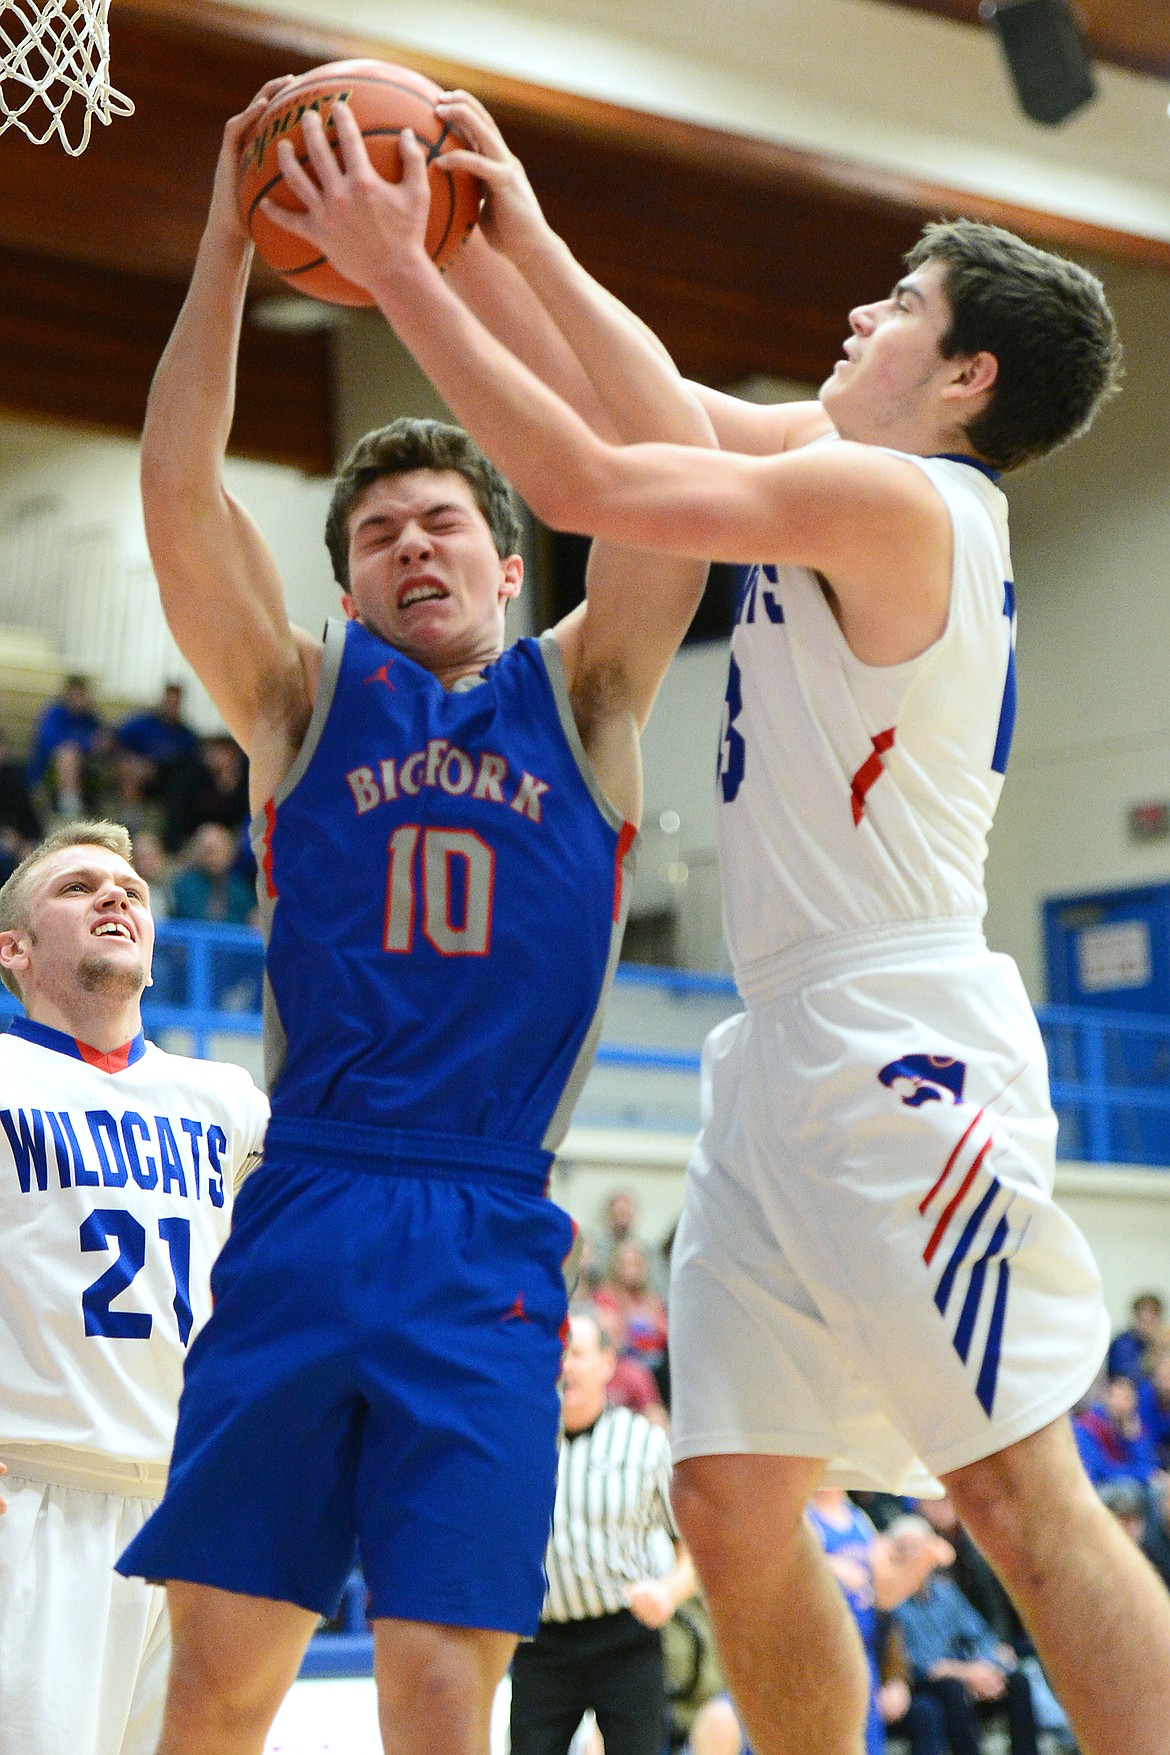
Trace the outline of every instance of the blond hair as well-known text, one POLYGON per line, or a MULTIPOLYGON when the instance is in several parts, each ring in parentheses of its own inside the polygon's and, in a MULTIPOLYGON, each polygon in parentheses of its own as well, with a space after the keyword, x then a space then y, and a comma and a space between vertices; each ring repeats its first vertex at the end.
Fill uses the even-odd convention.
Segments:
MULTIPOLYGON (((19 864, 0 888, 0 932, 18 931, 28 923, 28 908, 32 874, 41 864, 55 853, 74 846, 97 846, 116 854, 132 864, 133 847, 129 832, 123 825, 105 820, 65 824, 49 834, 19 864)), ((17 998, 21 997, 19 986, 11 972, 5 969, 0 974, 6 988, 17 998)))

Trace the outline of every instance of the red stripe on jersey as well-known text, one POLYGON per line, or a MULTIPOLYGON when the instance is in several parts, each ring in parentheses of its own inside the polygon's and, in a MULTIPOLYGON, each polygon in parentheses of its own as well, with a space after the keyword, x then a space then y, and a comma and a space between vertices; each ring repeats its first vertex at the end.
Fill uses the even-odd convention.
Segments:
POLYGON ((272 837, 274 832, 276 814, 274 800, 270 797, 265 806, 265 826, 263 838, 264 852, 262 862, 262 870, 264 875, 267 897, 273 901, 278 897, 273 877, 272 837))
POLYGON ((989 1138, 984 1144, 973 1162, 956 1193, 942 1214, 925 1250, 923 1257, 924 1263, 929 1266, 953 1215, 963 1199, 980 1168, 992 1142, 989 1138))
POLYGON ((131 1051, 134 1045, 133 1040, 108 1053, 97 1050, 79 1039, 74 1038, 79 1056, 86 1064, 109 1073, 116 1073, 125 1070, 129 1064, 131 1051))
POLYGON ((896 728, 892 727, 872 737, 873 752, 854 774, 851 784, 851 797, 854 826, 860 824, 864 811, 866 795, 883 773, 882 756, 893 746, 896 728))
POLYGON ((982 1107, 961 1137, 937 1180, 920 1204, 919 1210, 923 1216, 940 1189, 946 1181, 959 1154, 971 1133, 984 1113, 982 1107))
POLYGON ((625 820, 620 831, 615 854, 615 871, 613 913, 613 919, 615 923, 620 919, 622 896, 623 862, 637 834, 636 826, 625 820))

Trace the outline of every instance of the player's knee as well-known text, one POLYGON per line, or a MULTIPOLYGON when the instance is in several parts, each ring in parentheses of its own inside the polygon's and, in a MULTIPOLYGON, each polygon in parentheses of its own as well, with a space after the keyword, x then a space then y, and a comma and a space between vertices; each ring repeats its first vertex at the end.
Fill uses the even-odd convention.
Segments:
POLYGON ((208 1747, 259 1747, 280 1705, 280 1695, 258 1690, 254 1678, 238 1677, 193 1653, 176 1653, 172 1661, 160 1755, 201 1755, 208 1747))
POLYGON ((724 1496, 702 1471, 685 1464, 675 1468, 672 1481, 671 1500, 675 1519, 705 1582, 711 1578, 726 1548, 726 1538, 733 1526, 730 1507, 724 1496))
POLYGON ((672 1507, 681 1532, 691 1552, 708 1594, 718 1594, 724 1581, 732 1590, 741 1587, 745 1565, 764 1548, 774 1558, 781 1558, 798 1536, 807 1490, 802 1483, 788 1486, 777 1459, 733 1456, 691 1458, 676 1465, 672 1485, 672 1507))
POLYGON ((296 1671, 296 1664, 244 1642, 233 1652, 223 1637, 196 1631, 180 1622, 174 1638, 167 1693, 164 1736, 159 1755, 202 1755, 207 1748, 260 1746, 296 1671))
POLYGON ((1000 1576, 1011 1579, 1033 1562, 1040 1564, 1046 1547, 1045 1533, 1056 1527, 1066 1529, 1098 1511, 1098 1500, 1079 1462, 1071 1437, 1059 1424, 946 1477, 946 1487, 963 1522, 1000 1576))
POLYGON ((445 1746, 457 1749, 463 1746, 468 1730, 480 1716, 484 1686, 478 1665, 460 1642, 443 1638, 437 1627, 433 1639, 413 1640, 408 1647, 379 1648, 374 1661, 381 1722, 399 1727, 427 1726, 445 1746))

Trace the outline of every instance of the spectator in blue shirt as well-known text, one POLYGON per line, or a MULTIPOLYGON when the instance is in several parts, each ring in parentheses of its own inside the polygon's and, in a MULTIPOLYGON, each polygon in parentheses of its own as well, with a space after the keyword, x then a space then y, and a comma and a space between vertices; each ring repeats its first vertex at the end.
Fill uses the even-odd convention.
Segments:
POLYGON ((247 823, 251 816, 248 792, 248 768, 243 752, 229 735, 217 735, 203 739, 193 760, 180 766, 167 788, 167 804, 163 838, 167 850, 173 854, 186 847, 192 835, 205 822, 216 822, 236 831, 247 823))
POLYGON ((4 731, 0 727, 0 875, 0 883, 6 878, 20 861, 43 837, 44 831, 28 786, 24 762, 11 754, 4 731))
POLYGON ((253 919, 256 908, 256 898, 251 886, 234 868, 237 857, 237 838, 231 830, 218 823, 207 822, 197 830, 185 854, 189 864, 174 877, 171 886, 172 918, 243 924, 253 919))
POLYGON ((1164 1303, 1159 1294, 1152 1292, 1142 1292, 1132 1302, 1130 1326, 1112 1339, 1107 1356, 1107 1371, 1110 1376, 1125 1375, 1137 1380, 1143 1375, 1143 1362, 1146 1354, 1164 1335, 1164 1303))
POLYGON ((980 1755, 979 1721, 992 1714, 1006 1714, 1012 1755, 1037 1755, 1037 1732, 1030 1685, 1010 1646, 1004 1644, 950 1578, 936 1573, 893 1613, 903 1632, 914 1687, 935 1697, 943 1707, 952 1755, 980 1755))
MULTIPOLYGON (((886 1746, 879 1658, 879 1612, 894 1609, 935 1567, 952 1563, 955 1551, 920 1518, 902 1517, 887 1534, 879 1534, 867 1516, 838 1488, 828 1487, 814 1492, 806 1509, 806 1520, 825 1554, 859 1630, 870 1678, 870 1702, 865 1734, 865 1755, 881 1755, 886 1746)), ((920 1747, 940 1750, 943 1744, 928 1719, 921 1727, 920 1747)), ((904 1720, 911 1703, 904 1699, 897 1702, 899 1710, 890 1712, 891 1720, 904 1720)))
POLYGON ((1129 1376, 1118 1374, 1109 1377, 1102 1400, 1075 1416, 1073 1423, 1077 1446, 1089 1477, 1097 1488, 1107 1482, 1128 1479, 1146 1486, 1158 1470, 1158 1458, 1152 1441, 1138 1413, 1138 1388, 1129 1376))
POLYGON ((150 765, 148 788, 152 794, 158 795, 182 766, 195 761, 199 742, 197 734, 182 718, 183 685, 173 681, 165 686, 160 700, 155 706, 125 719, 116 727, 115 736, 119 747, 142 759, 150 765))
POLYGON ((109 734, 96 712, 87 678, 77 674, 67 678, 62 695, 45 706, 36 725, 27 771, 30 788, 45 783, 55 812, 66 818, 79 817, 87 806, 96 803, 101 781, 93 774, 94 764, 109 748, 109 734))
POLYGON ((1149 1375, 1138 1384, 1138 1412, 1146 1432, 1156 1452, 1160 1468, 1170 1471, 1170 1347, 1163 1345, 1153 1357, 1149 1375))

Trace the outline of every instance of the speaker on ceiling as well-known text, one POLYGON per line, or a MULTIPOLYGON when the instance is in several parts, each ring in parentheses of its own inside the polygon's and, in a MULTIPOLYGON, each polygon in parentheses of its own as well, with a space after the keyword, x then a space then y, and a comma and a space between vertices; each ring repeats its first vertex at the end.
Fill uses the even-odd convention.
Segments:
POLYGON ((1085 39, 1069 0, 982 0, 980 17, 994 28, 1001 44, 1022 110, 1035 121, 1050 125, 1063 121, 1095 96, 1096 85, 1085 39))

